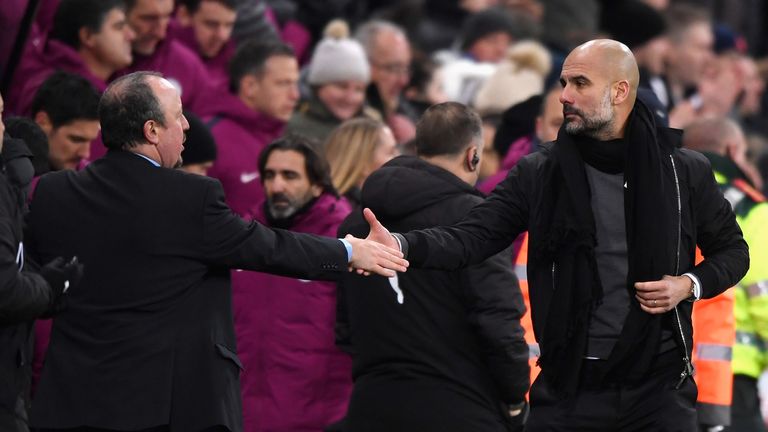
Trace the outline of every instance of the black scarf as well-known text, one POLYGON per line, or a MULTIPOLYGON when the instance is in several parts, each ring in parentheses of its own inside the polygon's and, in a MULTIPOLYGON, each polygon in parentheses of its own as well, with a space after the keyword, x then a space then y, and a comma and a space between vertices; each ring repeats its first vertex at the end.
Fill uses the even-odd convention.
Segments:
MULTIPOLYGON (((599 151, 579 151, 576 140, 587 146, 590 140, 569 136, 562 127, 551 154, 553 163, 546 175, 539 217, 530 225, 530 236, 532 248, 531 265, 553 267, 552 291, 546 314, 546 328, 539 329, 542 373, 555 391, 564 396, 576 391, 586 345, 590 314, 603 297, 595 258, 596 230, 582 152, 592 163, 599 151)), ((661 316, 644 313, 635 298, 634 282, 658 280, 675 271, 675 251, 669 246, 677 234, 677 199, 674 177, 663 167, 670 166, 671 145, 657 141, 655 124, 652 113, 638 100, 629 119, 624 138, 626 143, 623 169, 627 186, 625 190, 625 209, 629 258, 627 288, 630 292, 631 306, 620 337, 607 361, 606 382, 640 381, 648 371, 659 347, 661 332, 661 316)), ((616 155, 605 158, 609 165, 615 164, 616 155)))

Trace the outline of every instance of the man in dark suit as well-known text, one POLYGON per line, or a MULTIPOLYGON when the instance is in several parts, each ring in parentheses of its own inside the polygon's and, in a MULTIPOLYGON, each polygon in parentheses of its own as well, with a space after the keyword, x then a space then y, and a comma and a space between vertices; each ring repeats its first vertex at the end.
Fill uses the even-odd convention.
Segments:
POLYGON ((80 288, 71 296, 68 310, 55 319, 49 350, 31 412, 32 425, 43 430, 119 431, 242 431, 238 376, 241 366, 236 354, 228 269, 242 268, 306 279, 335 279, 349 267, 390 275, 408 265, 395 252, 369 241, 348 237, 344 241, 277 230, 241 220, 226 206, 220 182, 171 169, 179 165, 186 123, 178 91, 168 81, 153 73, 134 73, 115 81, 105 92, 98 108, 104 141, 110 152, 80 172, 58 172, 42 178, 37 188, 29 221, 29 245, 38 258, 78 255, 87 269, 80 288))

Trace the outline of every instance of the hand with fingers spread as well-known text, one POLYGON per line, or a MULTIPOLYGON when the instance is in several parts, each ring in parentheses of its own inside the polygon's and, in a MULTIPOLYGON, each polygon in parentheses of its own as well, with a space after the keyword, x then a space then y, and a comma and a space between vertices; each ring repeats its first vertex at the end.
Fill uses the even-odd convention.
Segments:
POLYGON ((392 277, 396 275, 396 272, 405 272, 408 266, 408 262, 403 258, 403 254, 397 248, 393 248, 383 245, 379 242, 368 239, 359 239, 347 234, 345 240, 349 241, 352 246, 352 257, 349 264, 351 270, 356 270, 361 274, 369 275, 371 273, 375 273, 387 277, 392 277))
POLYGON ((400 248, 396 240, 391 234, 377 219, 373 212, 369 208, 365 208, 363 212, 364 217, 370 228, 369 234, 365 239, 380 243, 393 249, 399 250, 400 248))
POLYGON ((673 309, 678 303, 691 297, 692 293, 693 280, 686 276, 673 276, 665 275, 661 280, 635 283, 636 293, 636 298, 640 304, 641 308, 647 313, 656 314, 664 313, 673 309))

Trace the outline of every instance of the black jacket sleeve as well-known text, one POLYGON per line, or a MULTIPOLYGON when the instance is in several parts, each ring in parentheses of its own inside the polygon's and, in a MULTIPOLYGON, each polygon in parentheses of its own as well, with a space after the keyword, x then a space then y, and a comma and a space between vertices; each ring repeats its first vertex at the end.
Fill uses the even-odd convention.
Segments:
POLYGON ((348 262, 346 248, 338 239, 268 228, 257 222, 246 222, 231 211, 224 201, 224 195, 220 183, 212 181, 209 185, 204 203, 202 226, 202 244, 199 252, 202 258, 211 264, 229 268, 239 268, 304 279, 335 280, 347 271, 348 262))
POLYGON ((729 202, 724 198, 714 178, 710 164, 704 156, 683 150, 683 152, 691 153, 693 159, 691 168, 692 178, 694 207, 697 223, 696 230, 697 234, 696 241, 705 259, 691 271, 699 278, 702 287, 702 298, 711 298, 721 293, 741 280, 749 268, 749 251, 729 202))
POLYGON ((49 309, 52 299, 52 293, 46 281, 39 275, 22 270, 17 262, 17 256, 24 253, 21 243, 21 226, 21 220, 16 218, 14 210, 8 207, 14 204, 11 200, 3 199, 0 204, 0 325, 16 324, 37 318, 49 309))
POLYGON ((452 226, 413 231, 403 234, 407 242, 408 252, 407 258, 412 266, 445 270, 455 270, 473 264, 479 263, 509 246, 519 234, 527 229, 529 202, 525 192, 531 189, 531 165, 524 157, 510 172, 505 180, 500 183, 484 201, 472 209, 462 221, 452 226))
POLYGON ((463 273, 463 285, 468 301, 468 321, 475 328, 481 343, 481 348, 488 364, 488 369, 495 382, 501 399, 509 405, 522 402, 529 387, 529 352, 520 321, 525 312, 525 306, 519 286, 511 265, 511 247, 479 264, 468 267, 463 273))

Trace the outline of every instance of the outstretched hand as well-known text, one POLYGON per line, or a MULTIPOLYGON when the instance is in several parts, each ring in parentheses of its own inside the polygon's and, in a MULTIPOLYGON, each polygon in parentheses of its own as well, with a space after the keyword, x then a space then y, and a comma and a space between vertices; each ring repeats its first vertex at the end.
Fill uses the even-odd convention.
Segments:
POLYGON ((373 212, 369 208, 365 208, 363 211, 364 218, 369 225, 370 230, 366 240, 371 240, 396 250, 399 250, 399 246, 397 242, 391 234, 377 219, 373 212))
POLYGON ((349 235, 344 238, 353 245, 353 252, 349 267, 350 271, 355 271, 359 274, 368 276, 373 272, 386 277, 393 277, 398 272, 405 272, 409 264, 404 258, 397 242, 387 229, 378 221, 370 209, 365 208, 363 212, 364 217, 370 228, 368 236, 364 239, 359 239, 349 235))

